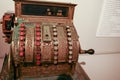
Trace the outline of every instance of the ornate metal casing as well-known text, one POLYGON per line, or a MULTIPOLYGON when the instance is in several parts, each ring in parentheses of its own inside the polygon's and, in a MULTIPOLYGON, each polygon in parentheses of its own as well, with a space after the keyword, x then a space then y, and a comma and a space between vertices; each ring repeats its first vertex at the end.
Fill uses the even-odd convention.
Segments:
POLYGON ((17 25, 14 29, 13 33, 12 51, 14 60, 16 67, 19 65, 20 65, 21 70, 20 72, 22 77, 33 77, 46 76, 64 74, 73 74, 75 70, 75 66, 77 62, 80 49, 79 41, 78 40, 78 36, 72 21, 73 17, 74 10, 75 4, 59 3, 50 2, 46 2, 26 1, 20 1, 16 0, 15 3, 15 14, 17 18, 17 25), (32 74, 31 72, 32 69, 32 74))

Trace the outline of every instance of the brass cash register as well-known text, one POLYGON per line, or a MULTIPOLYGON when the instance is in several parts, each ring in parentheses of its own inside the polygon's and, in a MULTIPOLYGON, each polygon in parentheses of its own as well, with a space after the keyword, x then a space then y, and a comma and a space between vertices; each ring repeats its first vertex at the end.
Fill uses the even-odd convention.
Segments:
POLYGON ((74 25, 73 22, 74 9, 76 5, 77 4, 68 3, 52 2, 33 0, 14 0, 15 2, 15 13, 5 13, 3 17, 2 26, 2 30, 5 36, 5 42, 12 45, 10 47, 10 52, 5 56, 2 70, 0 76, 1 80, 53 80, 57 80, 62 75, 69 77, 70 78, 63 78, 60 80, 89 80, 89 78, 79 78, 81 74, 77 76, 76 69, 76 65, 78 68, 78 59, 79 53, 86 53, 93 54, 94 50, 93 49, 87 50, 81 50, 81 49, 80 45, 78 37, 79 38, 74 25), (56 79, 52 79, 55 78, 56 76, 56 79), (45 78, 47 79, 42 79, 45 78))

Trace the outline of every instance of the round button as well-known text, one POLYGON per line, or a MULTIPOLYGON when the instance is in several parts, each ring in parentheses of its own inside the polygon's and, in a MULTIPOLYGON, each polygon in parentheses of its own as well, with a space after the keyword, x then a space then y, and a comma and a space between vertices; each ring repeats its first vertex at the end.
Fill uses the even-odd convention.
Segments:
POLYGON ((24 36, 20 36, 20 40, 24 40, 26 38, 24 36))
POLYGON ((20 31, 20 36, 26 35, 25 34, 25 32, 20 31))
POLYGON ((36 40, 40 40, 40 37, 38 36, 37 35, 36 40))
POLYGON ((58 45, 58 41, 55 41, 54 44, 54 46, 57 46, 58 45))
POLYGON ((40 61, 37 61, 36 64, 39 65, 40 65, 40 61))
POLYGON ((24 56, 24 52, 19 52, 20 57, 23 57, 24 56))
POLYGON ((58 54, 57 50, 56 52, 55 50, 54 55, 57 56, 58 54))
POLYGON ((67 32, 70 32, 72 30, 68 29, 67 28, 67 32))
POLYGON ((54 32, 53 35, 56 36, 57 36, 57 32, 54 32))
POLYGON ((58 47, 56 46, 54 46, 54 50, 57 51, 58 49, 58 47))
POLYGON ((69 55, 69 59, 72 59, 72 55, 69 55))
POLYGON ((22 51, 25 49, 22 47, 20 47, 19 50, 22 51))
POLYGON ((53 28, 56 28, 56 25, 53 25, 53 28))
POLYGON ((54 64, 57 64, 57 61, 55 59, 54 64))
POLYGON ((36 32, 36 35, 39 36, 40 36, 40 32, 36 32))
POLYGON ((66 28, 70 28, 70 26, 66 26, 66 28))
POLYGON ((72 50, 73 49, 72 46, 69 46, 69 50, 72 50))
POLYGON ((54 28, 53 31, 56 32, 57 30, 58 29, 54 28))
POLYGON ((72 51, 69 51, 69 54, 72 55, 73 54, 72 51))
POLYGON ((72 36, 71 35, 70 31, 69 33, 67 33, 68 36, 72 36))
POLYGON ((25 27, 19 27, 21 28, 18 30, 23 31, 25 30, 25 27))
POLYGON ((40 46, 40 42, 37 41, 36 44, 36 46, 40 46))
POLYGON ((40 60, 40 55, 36 55, 36 59, 39 60, 40 60))
POLYGON ((70 42, 68 42, 69 45, 73 45, 72 44, 71 40, 70 42))
POLYGON ((68 37, 68 41, 71 41, 72 40, 71 37, 68 37))
POLYGON ((72 63, 72 60, 67 61, 70 63, 72 63))
POLYGON ((24 46, 25 44, 22 40, 20 43, 20 46, 24 46))
POLYGON ((57 60, 58 59, 57 56, 54 56, 54 60, 57 60))

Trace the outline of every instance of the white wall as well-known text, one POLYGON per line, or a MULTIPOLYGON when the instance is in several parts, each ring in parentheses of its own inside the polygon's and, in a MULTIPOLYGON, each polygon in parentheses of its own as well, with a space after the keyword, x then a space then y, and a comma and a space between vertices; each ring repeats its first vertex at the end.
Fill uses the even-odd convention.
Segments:
POLYGON ((0 5, 0 18, 2 18, 2 15, 7 11, 14 11, 14 1, 12 0, 1 0, 0 5))
POLYGON ((94 48, 96 51, 96 53, 101 53, 120 52, 120 45, 119 40, 120 42, 120 38, 97 38, 96 35, 96 31, 97 29, 100 16, 102 4, 103 2, 103 0, 76 0, 76 1, 78 5, 76 8, 75 17, 74 19, 76 27, 77 27, 78 33, 80 37, 81 45, 83 49, 90 48, 94 48))
MULTIPOLYGON (((96 31, 97 29, 100 16, 101 9, 103 2, 103 0, 55 0, 53 1, 70 2, 78 4, 76 7, 74 19, 74 23, 80 37, 80 41, 82 49, 87 49, 91 48, 95 49, 96 53, 94 54, 102 54, 100 55, 95 55, 91 56, 87 55, 81 55, 79 61, 79 62, 84 61, 86 62, 86 66, 85 64, 83 67, 91 79, 92 80, 120 80, 119 74, 120 72, 119 68, 120 66, 119 62, 120 60, 120 42, 120 38, 97 38, 96 35, 96 31), (103 54, 106 53, 113 53, 113 54, 105 55, 103 54), (118 53, 119 54, 114 54, 116 53, 118 53)), ((13 10, 14 12, 14 2, 11 0, 1 0, 0 5, 0 18, 2 18, 2 16, 4 13, 4 12, 13 10)), ((3 53, 8 51, 8 48, 5 43, 3 43, 2 35, 0 32, 0 56, 3 53)))
POLYGON ((82 66, 91 80, 120 80, 120 61, 119 63, 120 59, 120 53, 116 54, 112 54, 98 55, 94 55, 90 56, 86 55, 79 56, 79 62, 84 62, 87 64, 83 65, 82 66))

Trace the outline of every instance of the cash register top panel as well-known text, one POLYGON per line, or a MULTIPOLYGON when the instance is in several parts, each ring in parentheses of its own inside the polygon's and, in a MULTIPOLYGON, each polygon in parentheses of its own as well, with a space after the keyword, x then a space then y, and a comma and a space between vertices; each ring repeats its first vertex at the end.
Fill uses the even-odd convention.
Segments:
POLYGON ((28 18, 34 20, 36 19, 37 20, 44 18, 51 19, 60 19, 71 20, 73 19, 74 11, 74 6, 75 8, 76 4, 69 3, 55 2, 51 2, 36 0, 14 0, 15 2, 15 11, 16 9, 15 13, 17 17, 27 18, 28 20, 28 18))

